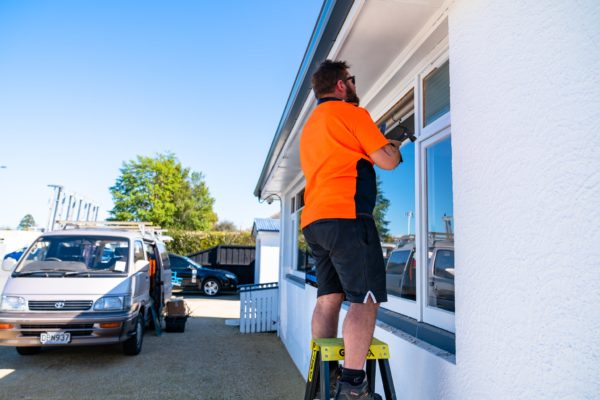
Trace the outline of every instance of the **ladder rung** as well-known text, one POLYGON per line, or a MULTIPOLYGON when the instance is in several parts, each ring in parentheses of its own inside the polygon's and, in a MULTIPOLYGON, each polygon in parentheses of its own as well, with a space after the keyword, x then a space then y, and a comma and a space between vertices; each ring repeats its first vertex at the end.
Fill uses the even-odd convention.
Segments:
MULTIPOLYGON (((322 361, 339 361, 344 360, 344 347, 343 338, 325 338, 321 339, 313 339, 313 350, 320 351, 321 353, 322 361)), ((388 359, 390 358, 389 353, 389 348, 387 344, 373 337, 367 356, 367 360, 388 359)))

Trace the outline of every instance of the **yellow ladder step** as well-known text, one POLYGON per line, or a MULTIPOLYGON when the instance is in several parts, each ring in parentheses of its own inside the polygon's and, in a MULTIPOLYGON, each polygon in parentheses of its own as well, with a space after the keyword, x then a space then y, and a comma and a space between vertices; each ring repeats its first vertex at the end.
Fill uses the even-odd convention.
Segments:
MULTIPOLYGON (((324 338, 322 339, 316 339, 312 341, 312 347, 313 351, 321 351, 322 355, 321 356, 323 361, 340 361, 344 359, 344 345, 343 338, 324 338)), ((389 348, 387 344, 373 337, 367 356, 367 360, 389 359, 389 348)))
MULTIPOLYGON (((311 357, 304 400, 314 400, 319 387, 321 393, 329 393, 330 363, 344 360, 344 345, 343 338, 324 338, 311 340, 311 357)), ((374 391, 375 386, 376 364, 377 362, 379 365, 386 400, 396 400, 396 396, 389 364, 390 354, 388 345, 376 338, 373 338, 367 355, 366 368, 366 374, 368 383, 371 391, 374 391)))

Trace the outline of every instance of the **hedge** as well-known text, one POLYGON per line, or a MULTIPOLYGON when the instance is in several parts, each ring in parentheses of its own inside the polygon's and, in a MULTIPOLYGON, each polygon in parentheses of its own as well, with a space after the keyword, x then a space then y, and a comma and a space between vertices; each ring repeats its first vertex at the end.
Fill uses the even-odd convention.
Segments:
POLYGON ((166 234, 174 239, 167 242, 168 251, 176 254, 185 255, 189 255, 195 253, 220 245, 242 245, 255 246, 255 240, 249 231, 228 232, 216 231, 181 231, 169 230, 166 234))

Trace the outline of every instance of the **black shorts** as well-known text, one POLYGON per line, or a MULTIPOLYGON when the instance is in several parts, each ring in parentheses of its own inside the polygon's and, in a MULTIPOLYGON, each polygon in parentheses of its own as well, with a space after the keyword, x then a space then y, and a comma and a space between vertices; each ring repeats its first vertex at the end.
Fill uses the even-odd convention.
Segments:
POLYGON ((380 240, 374 221, 371 217, 359 217, 355 219, 324 219, 313 222, 303 229, 303 233, 316 261, 316 273, 318 288, 317 296, 335 293, 344 293, 347 300, 353 303, 365 303, 370 296, 374 302, 378 303, 387 301, 385 265, 380 240))

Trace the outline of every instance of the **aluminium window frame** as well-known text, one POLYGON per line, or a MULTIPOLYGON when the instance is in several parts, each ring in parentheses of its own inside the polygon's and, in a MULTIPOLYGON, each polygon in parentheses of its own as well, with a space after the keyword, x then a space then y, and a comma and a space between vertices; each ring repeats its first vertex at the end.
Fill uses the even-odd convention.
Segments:
POLYGON ((427 205, 427 183, 426 152, 429 147, 451 136, 451 110, 424 126, 424 80, 439 67, 449 60, 449 54, 448 47, 444 47, 432 53, 429 58, 430 62, 415 75, 395 98, 402 98, 412 90, 414 94, 413 104, 414 122, 415 120, 414 132, 417 139, 414 143, 415 159, 415 245, 417 250, 414 255, 417 267, 416 286, 416 301, 401 298, 397 296, 388 294, 388 302, 383 303, 381 307, 453 333, 455 332, 455 313, 428 306, 428 276, 427 205))
POLYGON ((428 237, 428 227, 427 156, 427 149, 444 140, 451 137, 451 116, 452 108, 447 112, 425 126, 424 115, 425 94, 424 87, 425 80, 438 68, 449 60, 449 51, 445 48, 418 76, 418 84, 416 92, 419 97, 418 102, 415 98, 415 104, 419 104, 418 111, 418 137, 415 157, 417 165, 417 176, 415 180, 418 184, 418 196, 416 210, 416 235, 417 249, 416 260, 418 268, 417 291, 417 299, 420 299, 420 321, 430 324, 455 334, 455 313, 428 305, 428 237))
POLYGON ((305 189, 305 180, 302 174, 300 175, 291 186, 284 196, 285 218, 289 221, 283 231, 284 235, 283 241, 286 247, 292 250, 281 255, 284 267, 284 273, 289 274, 305 280, 305 272, 297 269, 298 255, 297 241, 298 235, 298 226, 299 222, 298 213, 304 207, 292 209, 292 204, 296 205, 298 203, 296 199, 299 194, 305 189))

